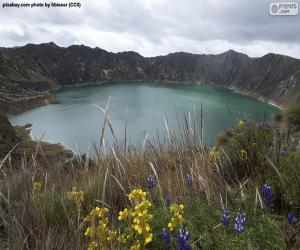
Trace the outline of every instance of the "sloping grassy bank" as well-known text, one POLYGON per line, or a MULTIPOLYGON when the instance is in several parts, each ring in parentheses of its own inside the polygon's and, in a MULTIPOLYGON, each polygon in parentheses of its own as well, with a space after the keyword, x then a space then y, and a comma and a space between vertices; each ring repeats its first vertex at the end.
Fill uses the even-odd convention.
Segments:
MULTIPOLYGON (((124 141, 116 142, 112 147, 106 148, 101 144, 96 147, 96 159, 91 159, 85 155, 76 157, 69 161, 40 161, 38 155, 43 155, 42 146, 30 157, 26 156, 18 163, 7 160, 1 163, 0 202, 0 248, 19 249, 204 249, 299 249, 300 183, 300 154, 297 148, 297 142, 290 135, 300 128, 297 120, 283 113, 272 123, 245 121, 238 121, 236 126, 217 136, 214 147, 208 148, 201 145, 201 133, 196 130, 193 122, 187 122, 178 133, 169 129, 166 138, 159 138, 155 141, 143 140, 140 147, 132 147, 124 141)), ((107 118, 103 127, 112 130, 110 122, 107 118)))

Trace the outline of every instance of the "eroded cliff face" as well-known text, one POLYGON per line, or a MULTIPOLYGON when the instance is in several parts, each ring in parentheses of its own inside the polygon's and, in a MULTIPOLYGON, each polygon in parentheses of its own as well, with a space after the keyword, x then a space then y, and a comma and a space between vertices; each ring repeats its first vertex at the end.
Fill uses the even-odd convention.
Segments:
POLYGON ((0 48, 0 112, 5 113, 22 112, 21 108, 17 110, 12 109, 7 112, 7 107, 26 107, 42 105, 46 102, 53 99, 52 91, 66 85, 72 85, 105 81, 140 80, 167 81, 198 82, 217 85, 228 88, 233 88, 251 95, 264 98, 280 105, 284 105, 291 101, 300 101, 300 60, 282 55, 268 54, 259 58, 251 58, 246 55, 231 50, 217 55, 197 55, 186 53, 174 53, 164 56, 146 58, 134 52, 111 53, 98 48, 93 49, 82 45, 65 48, 57 46, 53 43, 36 45, 30 44, 23 47, 7 48, 0 48))
POLYGON ((1 160, 8 154, 10 150, 16 146, 21 140, 17 135, 14 129, 11 125, 6 117, 0 114, 0 158, 0 162, 1 164, 1 160))

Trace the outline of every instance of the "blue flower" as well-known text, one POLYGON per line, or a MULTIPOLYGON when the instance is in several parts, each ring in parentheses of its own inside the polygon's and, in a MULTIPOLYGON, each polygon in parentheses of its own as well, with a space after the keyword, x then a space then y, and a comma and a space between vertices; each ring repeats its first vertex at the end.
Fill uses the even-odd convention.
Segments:
POLYGON ((272 202, 272 197, 271 186, 267 184, 264 184, 263 188, 263 192, 264 200, 268 208, 271 208, 273 201, 272 202))
POLYGON ((241 219, 240 219, 242 224, 246 224, 247 220, 247 217, 246 212, 242 212, 240 215, 241 219))
POLYGON ((244 232, 245 228, 244 225, 247 221, 246 213, 244 212, 237 214, 235 221, 236 221, 236 222, 234 226, 235 231, 239 233, 240 233, 244 232))
POLYGON ((244 231, 245 229, 243 225, 238 223, 236 223, 234 227, 235 231, 239 233, 245 232, 244 231))
POLYGON ((147 181, 147 186, 150 191, 153 187, 154 189, 155 183, 156 185, 154 177, 152 176, 148 176, 147 181))
POLYGON ((294 214, 293 214, 289 212, 288 215, 288 222, 289 224, 293 224, 297 223, 298 220, 297 219, 294 214))
POLYGON ((171 245, 172 240, 171 235, 164 227, 162 234, 162 236, 165 242, 165 244, 169 246, 170 245, 171 245))
POLYGON ((229 211, 226 207, 225 210, 224 208, 222 214, 222 218, 221 222, 224 226, 228 226, 229 224, 230 214, 229 216, 229 211))
POLYGON ((191 234, 188 232, 185 226, 184 226, 179 230, 178 243, 178 250, 192 250, 192 247, 190 245, 191 234))
POLYGON ((189 187, 192 187, 192 177, 193 176, 189 175, 187 177, 187 183, 189 187))
POLYGON ((283 156, 283 157, 288 155, 289 152, 288 151, 286 148, 282 148, 280 151, 281 156, 283 156))

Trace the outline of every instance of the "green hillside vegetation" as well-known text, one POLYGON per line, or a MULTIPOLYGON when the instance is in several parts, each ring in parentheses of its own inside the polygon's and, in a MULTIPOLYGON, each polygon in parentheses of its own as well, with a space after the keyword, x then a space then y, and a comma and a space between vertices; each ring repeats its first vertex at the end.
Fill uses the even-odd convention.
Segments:
MULTIPOLYGON (((11 161, 9 155, 1 161, 0 194, 1 198, 0 219, 0 249, 7 249, 183 249, 300 249, 300 154, 297 137, 300 126, 300 104, 295 104, 275 115, 272 122, 238 121, 234 127, 219 134, 216 138, 213 146, 209 148, 201 144, 202 131, 197 131, 195 121, 186 119, 178 131, 166 128, 166 137, 151 141, 142 139, 140 146, 134 147, 128 144, 126 140, 116 140, 112 147, 106 147, 101 143, 95 145, 96 157, 92 160, 88 155, 76 156, 70 160, 60 160, 47 159, 40 144, 31 156, 26 155, 19 161, 11 161)), ((106 119, 101 131, 107 130, 113 133, 113 125, 106 119)))

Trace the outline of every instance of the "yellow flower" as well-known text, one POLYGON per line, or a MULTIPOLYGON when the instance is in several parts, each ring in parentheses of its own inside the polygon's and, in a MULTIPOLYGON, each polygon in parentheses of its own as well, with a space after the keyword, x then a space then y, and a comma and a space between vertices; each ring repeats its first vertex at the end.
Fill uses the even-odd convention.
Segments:
POLYGON ((150 234, 145 240, 145 245, 151 242, 153 237, 153 234, 150 234))
POLYGON ((243 128, 245 126, 245 122, 241 120, 240 120, 237 125, 239 128, 243 128))
POLYGON ((240 152, 240 156, 243 160, 247 158, 248 155, 246 150, 245 149, 241 149, 240 152))
POLYGON ((182 227, 184 220, 184 213, 183 208, 184 210, 184 205, 182 204, 171 204, 170 209, 170 211, 172 215, 171 222, 168 223, 168 227, 172 232, 175 228, 179 228, 182 227))
POLYGON ((75 190, 78 188, 74 187, 73 186, 72 191, 67 192, 67 196, 69 200, 74 201, 76 203, 82 202, 84 199, 84 192, 82 190, 80 191, 75 190))
POLYGON ((41 186, 42 186, 41 182, 34 181, 32 184, 32 199, 35 200, 39 197, 41 190, 41 186))
POLYGON ((119 212, 118 219, 121 221, 127 218, 129 223, 131 223, 130 227, 131 231, 126 235, 124 234, 118 239, 120 243, 126 243, 128 239, 132 240, 136 240, 133 246, 131 246, 131 249, 140 249, 141 239, 145 245, 152 241, 152 234, 150 224, 149 224, 153 217, 153 215, 149 213, 149 209, 152 205, 151 202, 147 198, 147 193, 140 189, 134 189, 128 196, 129 200, 133 202, 133 208, 129 209, 125 208, 123 211, 119 212))
POLYGON ((93 241, 88 245, 88 249, 87 247, 88 250, 93 250, 98 249, 99 246, 97 242, 93 241))
POLYGON ((89 227, 86 229, 85 236, 92 236, 93 232, 93 231, 91 227, 89 227))
POLYGON ((67 196, 69 200, 75 203, 77 209, 77 213, 80 214, 82 202, 84 201, 84 192, 82 190, 78 191, 77 190, 75 186, 74 188, 73 186, 72 191, 67 192, 67 196))
POLYGON ((209 153, 208 157, 211 162, 217 161, 216 160, 218 156, 218 152, 216 148, 217 147, 212 147, 209 152, 209 153))
POLYGON ((168 223, 168 227, 172 232, 173 230, 173 224, 172 223, 168 223))
POLYGON ((141 189, 134 189, 128 196, 131 201, 137 198, 140 199, 145 200, 146 192, 145 192, 141 189))
POLYGON ((127 241, 126 236, 122 234, 117 238, 118 242, 125 244, 127 241))
POLYGON ((119 215, 118 220, 122 220, 128 217, 129 213, 128 214, 128 210, 126 207, 124 210, 119 212, 119 215))
POLYGON ((107 249, 110 245, 112 241, 116 239, 117 235, 116 231, 110 229, 108 225, 109 221, 107 215, 107 213, 110 211, 106 208, 102 208, 96 207, 90 213, 85 220, 90 221, 91 226, 87 228, 85 232, 85 236, 89 237, 91 240, 88 249, 107 249), (93 248, 92 247, 96 245, 92 242, 97 242, 97 247, 93 248))
POLYGON ((130 250, 140 250, 141 247, 140 242, 138 239, 133 246, 131 246, 130 250))

